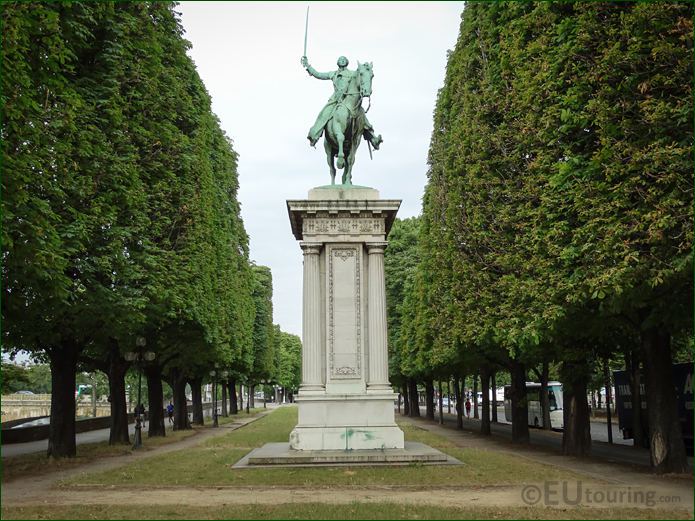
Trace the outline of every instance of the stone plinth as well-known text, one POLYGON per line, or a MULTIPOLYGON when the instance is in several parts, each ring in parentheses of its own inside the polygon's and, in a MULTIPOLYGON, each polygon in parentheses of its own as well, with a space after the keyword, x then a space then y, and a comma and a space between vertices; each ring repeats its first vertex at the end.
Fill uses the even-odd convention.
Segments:
POLYGON ((351 466, 368 465, 405 465, 414 463, 423 464, 448 464, 461 465, 460 461, 424 444, 415 442, 406 442, 404 448, 398 449, 376 450, 322 450, 316 451, 291 449, 288 443, 269 443, 260 448, 255 449, 235 464, 234 468, 269 466, 279 467, 288 466, 315 466, 319 465, 332 466, 347 465, 351 466))
POLYGON ((299 408, 299 423, 290 436, 290 447, 295 450, 404 449, 403 433, 396 425, 394 417, 394 394, 388 379, 388 357, 384 271, 384 253, 387 237, 401 200, 382 200, 377 190, 366 187, 335 185, 311 189, 306 200, 287 201, 292 230, 304 252, 302 385, 296 398, 299 408))

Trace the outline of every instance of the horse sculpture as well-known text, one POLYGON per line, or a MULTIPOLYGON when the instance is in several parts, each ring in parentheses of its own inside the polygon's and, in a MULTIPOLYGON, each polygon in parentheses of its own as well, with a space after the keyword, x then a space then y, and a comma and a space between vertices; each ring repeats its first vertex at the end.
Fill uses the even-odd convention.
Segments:
POLYGON ((335 184, 336 168, 334 160, 337 156, 337 169, 343 169, 342 184, 347 185, 352 185, 352 170, 356 153, 365 130, 365 112, 362 107, 362 98, 372 96, 372 80, 373 76, 372 63, 358 63, 357 74, 353 75, 345 94, 337 104, 325 127, 324 140, 324 145, 331 176, 331 184, 335 184))

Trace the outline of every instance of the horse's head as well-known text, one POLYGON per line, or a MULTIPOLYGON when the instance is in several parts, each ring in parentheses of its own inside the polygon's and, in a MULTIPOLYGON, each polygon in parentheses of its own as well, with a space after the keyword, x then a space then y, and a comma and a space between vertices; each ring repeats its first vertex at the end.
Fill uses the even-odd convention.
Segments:
POLYGON ((371 62, 365 63, 359 63, 357 68, 359 75, 359 79, 360 95, 363 97, 367 97, 371 96, 372 92, 372 79, 374 75, 373 70, 373 66, 371 62))

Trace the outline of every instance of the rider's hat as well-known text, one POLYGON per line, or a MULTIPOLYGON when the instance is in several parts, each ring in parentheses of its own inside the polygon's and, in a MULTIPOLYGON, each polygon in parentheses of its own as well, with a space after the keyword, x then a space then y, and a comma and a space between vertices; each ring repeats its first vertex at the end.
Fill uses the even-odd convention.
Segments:
POLYGON ((344 56, 340 56, 337 61, 337 64, 340 68, 341 66, 346 67, 349 63, 348 59, 344 56))

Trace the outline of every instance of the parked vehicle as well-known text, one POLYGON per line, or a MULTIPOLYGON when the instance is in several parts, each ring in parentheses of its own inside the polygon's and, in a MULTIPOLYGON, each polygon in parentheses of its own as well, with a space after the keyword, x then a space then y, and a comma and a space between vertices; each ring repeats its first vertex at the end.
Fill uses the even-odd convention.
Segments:
MULTIPOLYGON (((563 402, 562 383, 555 381, 550 381, 548 385, 550 416, 551 429, 563 429, 563 402)), ((528 409, 528 422, 529 426, 538 427, 543 427, 543 416, 541 407, 540 396, 541 384, 534 382, 527 382, 526 386, 528 409)), ((505 417, 508 422, 512 422, 511 405, 511 386, 507 384, 504 388, 504 399, 505 417)))
MULTIPOLYGON (((678 414, 687 453, 692 456, 693 452, 693 363, 682 363, 672 365, 672 372, 677 400, 678 414)), ((623 370, 613 372, 616 391, 615 397, 619 428, 625 440, 634 438, 633 427, 632 390, 628 372, 623 370)), ((640 379, 641 417, 641 426, 643 433, 642 440, 648 441, 648 422, 646 393, 643 375, 640 379)))

